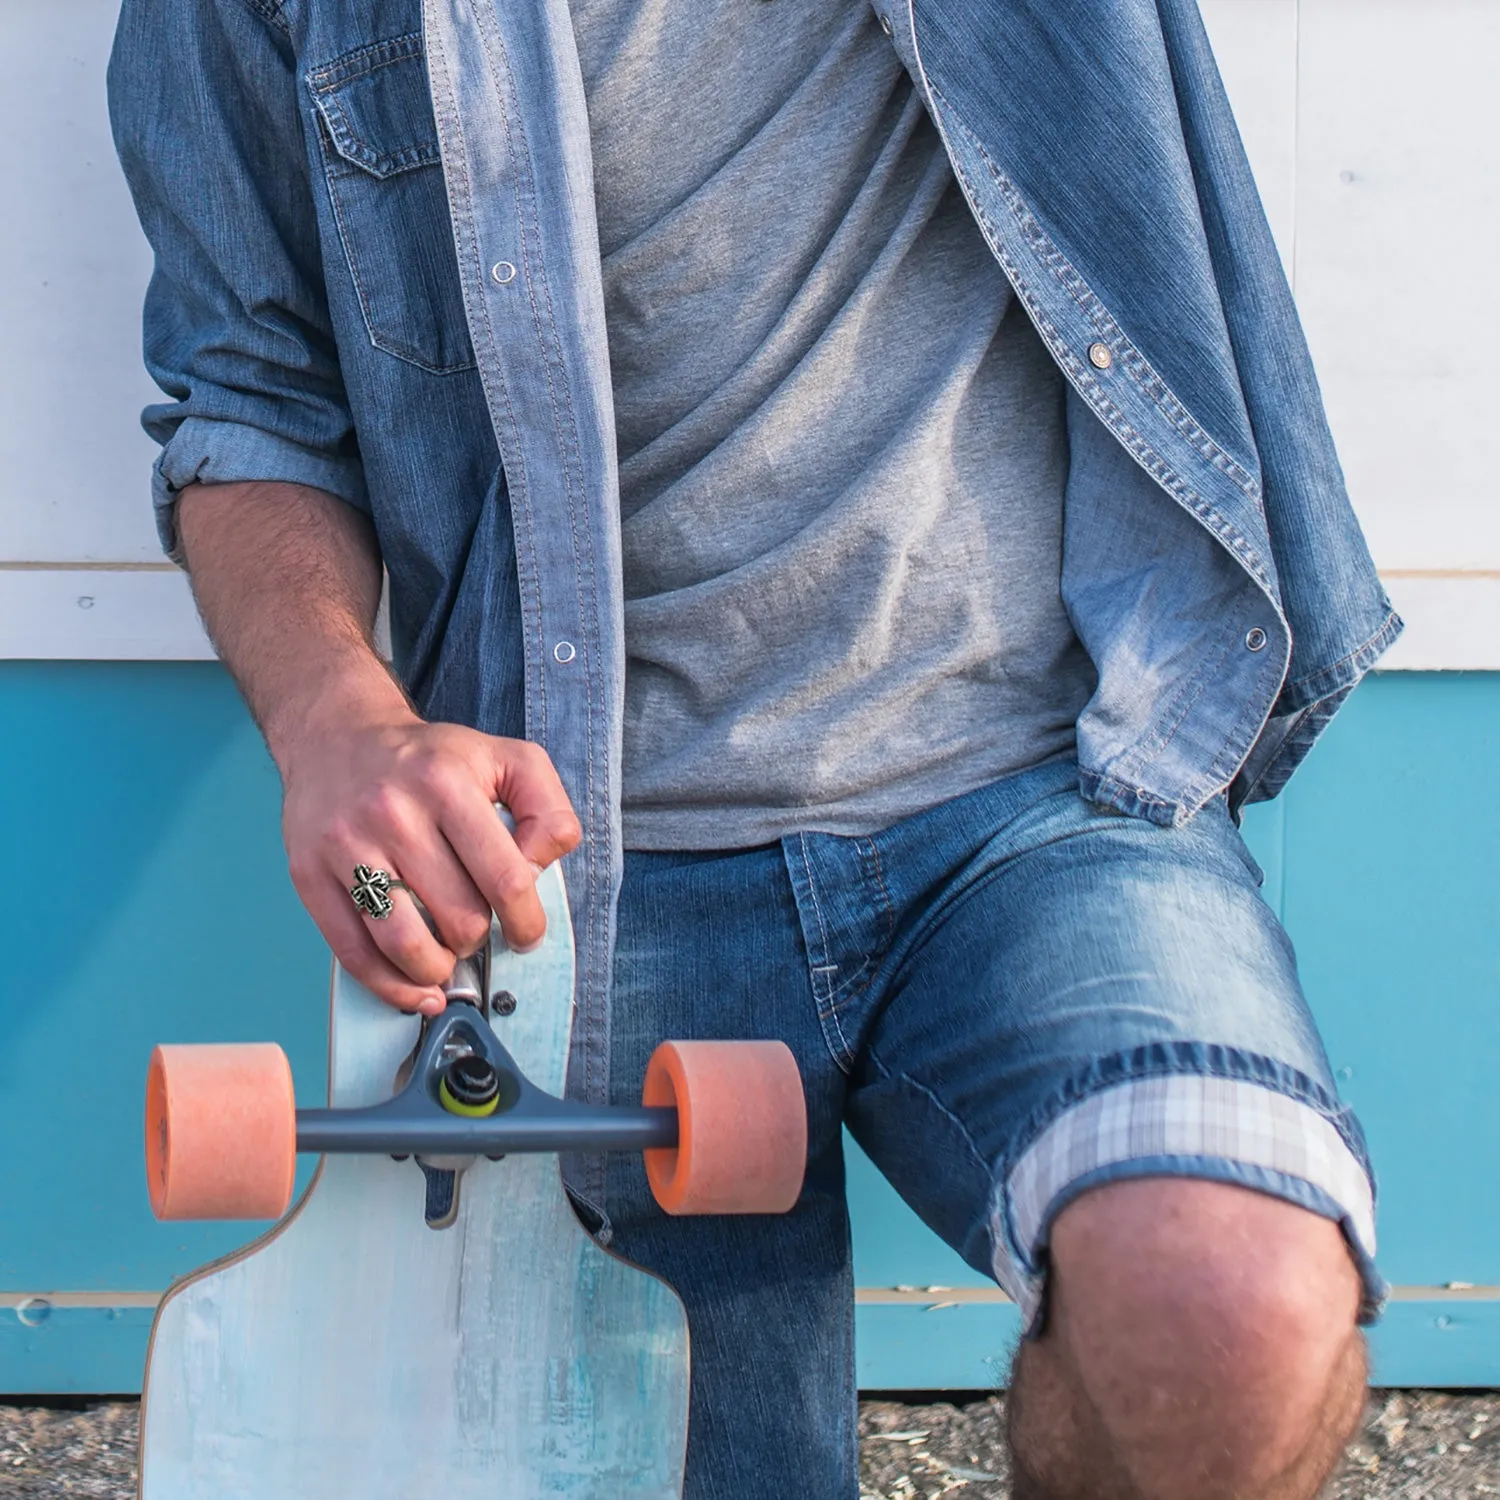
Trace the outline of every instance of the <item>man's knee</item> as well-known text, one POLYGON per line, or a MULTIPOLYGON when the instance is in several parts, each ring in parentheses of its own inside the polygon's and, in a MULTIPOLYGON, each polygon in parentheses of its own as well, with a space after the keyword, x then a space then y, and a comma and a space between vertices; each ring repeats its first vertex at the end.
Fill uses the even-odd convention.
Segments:
POLYGON ((1145 1358, 1155 1349, 1181 1356, 1189 1345, 1199 1350, 1197 1363, 1256 1364, 1314 1357, 1329 1365, 1353 1333, 1360 1299, 1359 1277, 1337 1224, 1281 1200, 1232 1185, 1194 1179, 1156 1178, 1118 1182, 1082 1195, 1059 1215, 1051 1234, 1049 1310, 1051 1319, 1070 1341, 1115 1340, 1122 1331, 1145 1358))
MULTIPOLYGON (((1258 1493, 1301 1463, 1315 1467, 1309 1454, 1320 1445, 1335 1454, 1359 1405, 1364 1349, 1355 1329, 1360 1282, 1337 1225, 1280 1200, 1230 1185, 1164 1177, 1121 1182, 1086 1193, 1060 1214, 1052 1230, 1047 1332, 1018 1368, 1024 1380, 1028 1362, 1054 1393, 1049 1405, 1074 1398, 1086 1407, 1088 1424, 1138 1482, 1163 1463, 1196 1473, 1201 1493, 1258 1493)), ((1160 1492, 1175 1493, 1165 1472, 1160 1492)))

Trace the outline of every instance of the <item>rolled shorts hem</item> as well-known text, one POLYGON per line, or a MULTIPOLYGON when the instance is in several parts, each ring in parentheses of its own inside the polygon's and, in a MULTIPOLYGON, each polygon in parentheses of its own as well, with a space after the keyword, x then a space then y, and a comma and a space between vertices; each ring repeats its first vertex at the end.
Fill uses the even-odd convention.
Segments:
POLYGON ((1312 1080, 1280 1063, 1228 1048, 1186 1043, 1148 1048, 1100 1061, 1060 1094, 1060 1105, 1022 1134, 1022 1144, 998 1178, 990 1209, 992 1273, 1020 1308, 1027 1337, 1036 1337, 1044 1324, 1047 1250, 1052 1225, 1063 1209, 1090 1188, 1135 1177, 1182 1177, 1226 1182, 1274 1196, 1339 1224, 1361 1279, 1360 1324, 1375 1322, 1390 1291, 1375 1266, 1374 1185, 1362 1139, 1350 1113, 1312 1080))

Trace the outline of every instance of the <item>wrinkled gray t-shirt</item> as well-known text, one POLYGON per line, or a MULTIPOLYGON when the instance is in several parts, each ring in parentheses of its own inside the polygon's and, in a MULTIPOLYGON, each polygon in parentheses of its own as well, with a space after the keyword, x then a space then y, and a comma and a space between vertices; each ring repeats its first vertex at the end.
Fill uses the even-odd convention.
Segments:
POLYGON ((572 0, 592 134, 621 475, 627 665, 623 781, 624 843, 635 849, 729 848, 763 843, 800 828, 865 833, 1067 749, 1095 677, 1058 596, 1066 447, 1061 380, 969 214, 933 125, 867 3, 853 0, 572 0))

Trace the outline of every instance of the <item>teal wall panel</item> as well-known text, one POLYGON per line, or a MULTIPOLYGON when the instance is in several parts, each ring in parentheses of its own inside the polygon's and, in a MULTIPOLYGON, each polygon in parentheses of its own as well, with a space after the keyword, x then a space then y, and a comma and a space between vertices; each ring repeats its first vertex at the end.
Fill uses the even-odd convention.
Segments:
POLYGON ((994 1282, 976 1272, 913 1214, 847 1133, 845 1143, 848 1198, 855 1227, 853 1253, 855 1278, 857 1286, 890 1288, 899 1286, 990 1287, 994 1282))
POLYGON ((139 1391, 153 1313, 151 1308, 55 1308, 36 1326, 20 1321, 13 1309, 0 1307, 0 1395, 29 1393, 101 1395, 133 1395, 139 1391))
MULTIPOLYGON (((1010 1363, 1021 1329, 1015 1308, 1001 1305, 924 1308, 908 1306, 860 1306, 856 1314, 858 1380, 861 1390, 980 1389, 1007 1383, 1010 1363)), ((1500 1302, 1421 1302, 1394 1303, 1370 1335, 1371 1380, 1373 1384, 1398 1387, 1493 1386, 1496 1382, 1496 1358, 1500 1345, 1500 1302)))
POLYGON ((1421 1301, 1395 1303, 1388 1308, 1380 1325, 1370 1332, 1371 1383, 1390 1386, 1463 1387, 1493 1387, 1500 1383, 1500 1301, 1470 1302, 1421 1301))
POLYGON ((1500 676, 1457 674, 1382 674, 1357 692, 1286 792, 1283 918, 1296 943, 1304 985, 1318 1017, 1342 1094, 1360 1116, 1369 1138, 1379 1182, 1380 1261, 1388 1280, 1409 1285, 1500 1284, 1500 883, 1496 877, 1500 806, 1489 794, 1488 776, 1500 763, 1500 676))
POLYGON ((289 1048, 300 1094, 316 1099, 325 1087, 327 952, 290 886, 280 842, 277 775, 231 684, 217 664, 0 664, 0 1012, 5 1022, 0 1064, 0 1200, 10 1209, 0 1241, 0 1290, 148 1290, 251 1237, 261 1226, 161 1225, 148 1212, 142 1163, 144 1079, 150 1048, 157 1041, 278 1039, 289 1048))
MULTIPOLYGON (((141 1097, 146 1059, 153 1041, 276 1038, 288 1049, 302 1098, 322 1097, 327 954, 288 883, 280 842, 276 775, 229 681, 215 664, 0 663, 0 1140, 0 1390, 130 1390, 137 1384, 149 1313, 141 1308, 59 1307, 34 1327, 21 1323, 4 1296, 24 1292, 156 1292, 182 1272, 249 1239, 261 1226, 159 1226, 147 1211, 141 1162, 141 1097)), ((1500 674, 1386 674, 1358 693, 1282 799, 1247 816, 1246 835, 1267 876, 1266 896, 1286 919, 1344 1091, 1366 1122, 1381 1179, 1382 1264, 1392 1281, 1426 1287, 1457 1281, 1500 1286, 1500 1093, 1491 1085, 1500 1051, 1500 937, 1493 852, 1500 844, 1500 808, 1487 799, 1485 772, 1500 745, 1500 674)), ((1015 1311, 1002 1303, 963 1303, 953 1309, 865 1303, 857 1310, 861 1383, 875 1389, 990 1384, 1015 1338, 1015 1311)), ((1374 1339, 1378 1379, 1500 1385, 1500 1302, 1397 1303, 1374 1339)), ((863 1287, 981 1287, 985 1283, 915 1219, 850 1143, 857 1282, 863 1287)))
MULTIPOLYGON (((1004 1303, 943 1307, 863 1305, 856 1308, 857 1377, 863 1390, 982 1389, 1005 1384, 1020 1328, 1016 1309, 1004 1303)), ((150 1309, 56 1308, 36 1327, 20 1322, 11 1308, 0 1308, 0 1393, 130 1394, 139 1391, 152 1314, 150 1309)), ((1372 1378, 1376 1384, 1403 1386, 1493 1386, 1496 1382, 1496 1351, 1500 1346, 1500 1303, 1434 1302, 1394 1304, 1372 1336, 1372 1378)))
POLYGON ((856 1311, 856 1357, 858 1386, 865 1391, 900 1391, 932 1389, 979 1390, 1007 1385, 1012 1354, 1020 1333, 1019 1314, 1012 1304, 950 1306, 857 1306, 856 1311))

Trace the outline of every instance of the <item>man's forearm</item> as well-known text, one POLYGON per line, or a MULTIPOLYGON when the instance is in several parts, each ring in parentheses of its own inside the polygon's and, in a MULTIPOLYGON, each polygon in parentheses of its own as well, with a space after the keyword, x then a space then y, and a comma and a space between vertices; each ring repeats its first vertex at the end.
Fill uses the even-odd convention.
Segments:
POLYGON ((360 512, 322 491, 290 483, 249 482, 191 486, 178 499, 178 526, 198 606, 219 654, 235 677, 283 774, 301 744, 331 722, 409 720, 412 712, 404 694, 374 650, 371 634, 379 597, 381 568, 373 527, 360 512))

